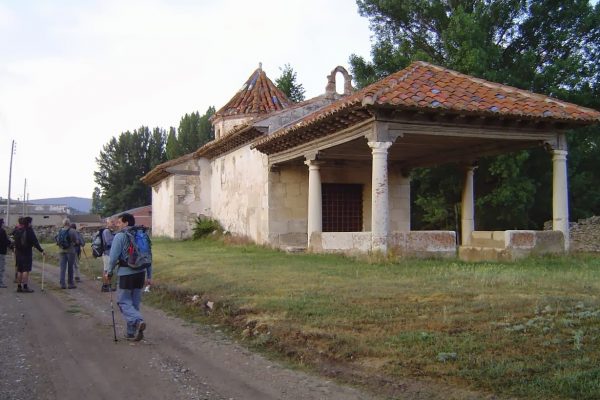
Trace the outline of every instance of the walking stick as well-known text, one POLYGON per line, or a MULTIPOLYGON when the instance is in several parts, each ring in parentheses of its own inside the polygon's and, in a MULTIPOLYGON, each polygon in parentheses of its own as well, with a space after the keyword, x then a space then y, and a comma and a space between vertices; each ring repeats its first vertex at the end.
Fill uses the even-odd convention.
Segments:
POLYGON ((93 273, 92 269, 90 265, 89 259, 85 250, 85 247, 81 247, 82 252, 83 252, 87 267, 90 272, 93 273))
POLYGON ((117 342, 116 329, 115 319, 114 312, 113 299, 112 290, 109 290, 110 294, 110 301, 112 318, 112 322, 114 337, 114 342, 117 342))
POLYGON ((45 267, 45 259, 46 257, 44 253, 42 256, 42 271, 41 286, 41 290, 43 293, 44 289, 44 285, 45 267))

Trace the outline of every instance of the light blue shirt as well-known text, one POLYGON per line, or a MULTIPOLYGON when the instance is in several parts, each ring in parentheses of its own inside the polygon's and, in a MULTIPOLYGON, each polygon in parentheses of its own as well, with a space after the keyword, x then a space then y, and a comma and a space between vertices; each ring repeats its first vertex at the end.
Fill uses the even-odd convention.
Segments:
POLYGON ((152 267, 151 265, 145 268, 139 269, 134 269, 124 265, 118 265, 120 260, 127 260, 129 244, 129 239, 124 231, 119 231, 114 237, 111 247, 109 257, 109 268, 108 273, 112 274, 114 269, 118 266, 117 275, 120 276, 130 275, 147 271, 147 279, 152 280, 152 267))

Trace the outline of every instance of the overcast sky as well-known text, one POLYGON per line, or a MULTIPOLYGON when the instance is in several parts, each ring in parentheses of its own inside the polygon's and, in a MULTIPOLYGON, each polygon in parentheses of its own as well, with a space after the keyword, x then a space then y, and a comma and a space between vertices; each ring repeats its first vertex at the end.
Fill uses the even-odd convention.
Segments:
POLYGON ((94 187, 93 173, 97 168, 95 159, 111 137, 140 126, 161 127, 177 126, 184 113, 199 111, 202 115, 212 104, 218 109, 232 97, 261 62, 268 76, 274 81, 280 74, 280 67, 290 62, 309 98, 324 93, 327 76, 335 66, 341 65, 349 69, 348 58, 353 53, 369 58, 371 35, 366 18, 359 17, 355 0, 232 0, 228 1, 182 0, 0 0, 0 197, 7 198, 11 141, 16 140, 16 151, 13 162, 11 199, 23 198, 25 178, 29 199, 70 196, 91 197, 94 187))

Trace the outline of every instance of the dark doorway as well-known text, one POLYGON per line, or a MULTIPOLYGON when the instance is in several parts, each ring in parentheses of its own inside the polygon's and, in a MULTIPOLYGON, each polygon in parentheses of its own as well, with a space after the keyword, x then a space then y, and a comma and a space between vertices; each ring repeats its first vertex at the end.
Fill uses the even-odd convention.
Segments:
POLYGON ((363 207, 362 200, 363 184, 344 184, 324 183, 322 186, 322 226, 323 232, 358 232, 362 231, 362 211, 363 207))

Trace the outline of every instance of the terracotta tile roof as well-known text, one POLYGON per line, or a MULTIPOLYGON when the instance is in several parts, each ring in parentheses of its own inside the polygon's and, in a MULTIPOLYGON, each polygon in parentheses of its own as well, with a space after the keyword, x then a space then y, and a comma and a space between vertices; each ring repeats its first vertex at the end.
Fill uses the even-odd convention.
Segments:
POLYGON ((213 158, 221 154, 245 144, 262 135, 263 135, 267 128, 264 129, 256 127, 251 123, 248 123, 237 126, 225 136, 207 143, 193 153, 194 158, 206 157, 207 158, 213 158))
POLYGON ((586 125, 600 122, 600 112, 546 96, 476 78, 424 62, 414 62, 408 67, 387 77, 304 118, 295 124, 257 142, 253 147, 270 154, 331 133, 372 116, 369 110, 375 108, 440 111, 500 118, 543 120, 569 123, 575 125, 586 125))
POLYGON ((158 182, 172 174, 167 171, 167 168, 183 163, 192 159, 195 153, 190 153, 185 155, 158 165, 140 179, 144 184, 148 185, 152 185, 158 182))
POLYGON ((292 103, 283 92, 276 87, 260 66, 252 74, 237 93, 230 99, 228 103, 216 112, 213 118, 241 115, 257 115, 264 114, 283 109, 291 105, 292 103))
MULTIPOLYGON (((225 135, 220 138, 212 140, 201 147, 194 152, 194 158, 198 158, 203 157, 212 158, 243 145, 265 135, 268 130, 270 125, 267 121, 278 116, 284 115, 288 115, 296 109, 307 107, 322 108, 327 100, 323 95, 305 101, 291 104, 287 108, 252 118, 252 119, 234 127, 225 135)), ((292 126, 293 122, 288 124, 292 126)), ((300 119, 301 117, 295 118, 300 119)))

